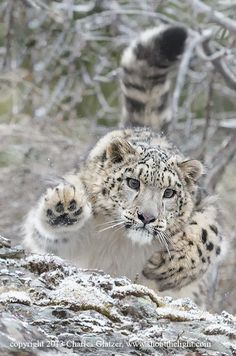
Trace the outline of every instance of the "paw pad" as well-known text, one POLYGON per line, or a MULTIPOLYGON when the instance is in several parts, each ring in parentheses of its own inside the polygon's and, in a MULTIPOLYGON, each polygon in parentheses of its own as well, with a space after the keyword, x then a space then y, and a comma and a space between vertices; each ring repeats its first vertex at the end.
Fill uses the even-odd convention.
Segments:
POLYGON ((70 201, 68 208, 69 211, 74 211, 76 209, 77 205, 76 201, 74 199, 70 201))
POLYGON ((55 211, 58 213, 63 213, 64 211, 64 207, 61 201, 60 201, 56 204, 55 209, 55 211))
POLYGON ((81 206, 73 215, 76 216, 80 215, 82 213, 83 209, 81 206))

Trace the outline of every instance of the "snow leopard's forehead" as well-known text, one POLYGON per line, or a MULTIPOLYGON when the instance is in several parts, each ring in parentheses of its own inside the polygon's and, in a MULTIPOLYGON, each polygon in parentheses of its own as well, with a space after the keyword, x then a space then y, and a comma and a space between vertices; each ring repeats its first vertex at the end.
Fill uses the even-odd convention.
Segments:
POLYGON ((140 179, 145 185, 149 185, 163 187, 174 186, 179 183, 179 179, 176 170, 175 163, 174 165, 175 160, 174 156, 172 156, 170 152, 163 150, 156 148, 158 147, 151 148, 147 148, 139 146, 136 149, 139 154, 136 159, 136 160, 126 166, 124 170, 125 175, 133 178, 140 179))
POLYGON ((170 152, 168 150, 164 150, 157 146, 158 147, 150 147, 149 145, 139 144, 139 145, 135 147, 137 152, 140 156, 140 160, 141 162, 145 162, 149 161, 150 163, 152 162, 154 166, 159 164, 162 162, 166 163, 171 157, 172 156, 170 152))

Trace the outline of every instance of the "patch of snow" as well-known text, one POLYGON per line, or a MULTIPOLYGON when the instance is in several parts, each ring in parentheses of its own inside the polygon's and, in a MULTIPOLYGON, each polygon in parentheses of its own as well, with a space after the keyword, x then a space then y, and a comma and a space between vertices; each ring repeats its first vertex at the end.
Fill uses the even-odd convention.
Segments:
POLYGON ((50 291, 49 296, 50 297, 58 302, 65 302, 69 304, 75 304, 82 305, 80 304, 88 305, 92 305, 103 308, 104 304, 111 303, 112 305, 113 300, 106 294, 97 288, 92 286, 86 286, 88 287, 83 286, 76 281, 75 277, 71 276, 64 279, 60 284, 56 290, 50 291))
POLYGON ((57 256, 48 254, 44 255, 40 255, 34 254, 25 258, 25 261, 29 263, 40 263, 51 264, 52 262, 56 264, 57 265, 66 265, 65 261, 61 258, 57 256))
POLYGON ((180 299, 172 300, 171 303, 172 306, 180 307, 186 310, 186 309, 189 310, 197 310, 198 308, 196 304, 189 298, 182 298, 180 299))
POLYGON ((29 295, 26 292, 22 291, 9 291, 0 294, 0 302, 5 303, 18 303, 28 305, 32 304, 31 303, 31 299, 29 295))

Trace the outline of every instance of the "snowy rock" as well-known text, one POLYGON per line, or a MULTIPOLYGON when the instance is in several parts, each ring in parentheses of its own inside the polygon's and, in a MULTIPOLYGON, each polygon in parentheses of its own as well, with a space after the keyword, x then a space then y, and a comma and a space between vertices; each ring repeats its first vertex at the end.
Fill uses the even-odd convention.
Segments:
POLYGON ((113 278, 100 271, 81 270, 67 263, 58 257, 50 255, 43 256, 37 255, 26 255, 22 249, 11 248, 10 241, 0 237, 0 278, 0 355, 20 354, 39 355, 130 355, 189 355, 193 354, 210 355, 234 355, 236 351, 235 343, 236 335, 236 318, 225 311, 219 315, 200 310, 190 299, 182 299, 174 300, 168 297, 162 298, 146 287, 131 283, 127 278, 113 278))

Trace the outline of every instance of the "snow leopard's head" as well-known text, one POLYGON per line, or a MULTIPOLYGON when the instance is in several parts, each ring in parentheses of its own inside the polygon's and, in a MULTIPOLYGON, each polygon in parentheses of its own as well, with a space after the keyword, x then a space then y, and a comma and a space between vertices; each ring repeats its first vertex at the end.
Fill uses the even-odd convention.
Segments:
POLYGON ((95 209, 97 213, 109 216, 107 220, 111 222, 107 227, 112 226, 114 230, 127 230, 127 237, 136 243, 143 244, 149 243, 155 238, 168 237, 169 234, 180 229, 189 218, 193 208, 193 196, 195 189, 197 180, 202 173, 202 166, 200 162, 195 160, 184 160, 177 156, 167 149, 159 146, 152 146, 132 143, 121 137, 112 139, 107 146, 103 155, 102 162, 99 162, 99 168, 95 184, 97 190, 96 194, 95 209))

